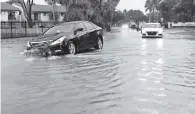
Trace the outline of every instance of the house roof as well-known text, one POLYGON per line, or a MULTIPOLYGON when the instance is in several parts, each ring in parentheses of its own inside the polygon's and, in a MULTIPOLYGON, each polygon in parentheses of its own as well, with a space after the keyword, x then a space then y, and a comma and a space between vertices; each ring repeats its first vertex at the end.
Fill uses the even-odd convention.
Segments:
POLYGON ((0 2, 1 4, 1 10, 4 11, 20 11, 20 9, 19 9, 16 7, 15 7, 8 3, 4 2, 0 2))
MULTIPOLYGON (((52 12, 53 11, 53 7, 49 5, 33 5, 32 10, 34 12, 52 12)), ((62 12, 66 12, 66 8, 63 6, 56 6, 56 11, 62 13, 62 12)))

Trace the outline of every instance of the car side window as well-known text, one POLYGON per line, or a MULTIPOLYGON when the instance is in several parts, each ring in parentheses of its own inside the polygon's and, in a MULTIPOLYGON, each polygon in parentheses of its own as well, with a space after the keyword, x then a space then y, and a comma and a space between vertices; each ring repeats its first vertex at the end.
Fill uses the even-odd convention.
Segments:
POLYGON ((78 29, 79 28, 83 28, 84 31, 85 29, 85 28, 83 24, 84 23, 78 23, 80 24, 76 24, 74 28, 74 30, 78 29))
POLYGON ((91 24, 87 22, 84 23, 84 24, 87 30, 91 30, 94 29, 94 26, 91 24))

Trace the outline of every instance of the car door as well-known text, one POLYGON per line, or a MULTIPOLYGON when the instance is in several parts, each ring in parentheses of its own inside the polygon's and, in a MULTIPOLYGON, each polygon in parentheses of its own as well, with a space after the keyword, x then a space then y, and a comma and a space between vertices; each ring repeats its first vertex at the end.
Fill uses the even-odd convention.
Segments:
POLYGON ((96 37, 95 30, 94 26, 90 23, 88 22, 84 22, 84 25, 87 31, 87 34, 90 36, 88 38, 89 46, 93 46, 94 44, 95 42, 96 44, 97 38, 96 37))
POLYGON ((101 29, 99 28, 98 27, 98 26, 90 22, 87 23, 89 23, 93 26, 93 30, 91 38, 92 42, 92 43, 96 45, 98 40, 98 38, 101 33, 101 29))
POLYGON ((77 44, 81 50, 85 48, 87 47, 85 46, 89 43, 88 38, 89 40, 89 34, 87 34, 87 31, 84 26, 83 23, 79 23, 75 25, 74 30, 74 31, 78 29, 79 28, 83 28, 83 31, 78 31, 76 35, 75 36, 77 39, 77 44))

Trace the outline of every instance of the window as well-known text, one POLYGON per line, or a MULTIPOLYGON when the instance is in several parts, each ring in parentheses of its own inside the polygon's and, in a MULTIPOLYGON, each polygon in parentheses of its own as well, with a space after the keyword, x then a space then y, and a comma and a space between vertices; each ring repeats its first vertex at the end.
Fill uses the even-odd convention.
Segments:
POLYGON ((84 23, 84 24, 87 30, 95 29, 93 28, 95 27, 91 24, 87 22, 84 23))
POLYGON ((37 22, 39 15, 38 17, 38 13, 34 13, 34 20, 36 20, 37 22))
POLYGON ((47 13, 43 13, 43 16, 46 16, 47 13))
POLYGON ((63 14, 65 13, 61 13, 61 16, 65 15, 63 14))
POLYGON ((59 25, 51 28, 44 33, 45 35, 48 34, 55 34, 59 32, 71 32, 73 29, 75 25, 76 24, 62 24, 64 25, 59 25))
POLYGON ((4 15, 6 13, 3 11, 1 11, 1 14, 4 15))
POLYGON ((79 28, 83 28, 84 29, 83 23, 78 23, 80 24, 76 24, 74 30, 78 29, 79 28))

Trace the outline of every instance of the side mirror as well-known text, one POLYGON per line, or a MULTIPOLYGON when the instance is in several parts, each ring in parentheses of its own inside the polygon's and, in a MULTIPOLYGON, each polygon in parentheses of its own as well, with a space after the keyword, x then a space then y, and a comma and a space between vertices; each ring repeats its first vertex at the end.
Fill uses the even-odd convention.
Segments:
POLYGON ((83 31, 83 28, 79 28, 74 31, 74 35, 76 35, 78 31, 83 31))

